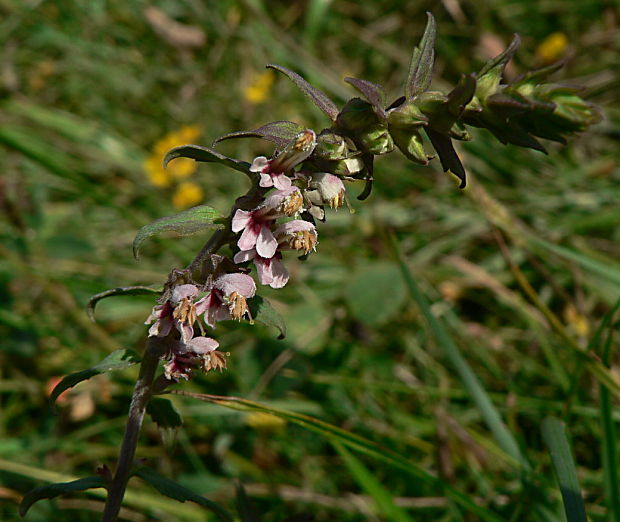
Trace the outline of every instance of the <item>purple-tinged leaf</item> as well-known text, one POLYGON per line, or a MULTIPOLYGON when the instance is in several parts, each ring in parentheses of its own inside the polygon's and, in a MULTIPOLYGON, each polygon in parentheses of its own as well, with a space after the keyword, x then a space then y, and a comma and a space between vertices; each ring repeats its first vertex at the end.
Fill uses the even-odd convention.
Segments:
POLYGON ((107 290, 91 297, 87 305, 87 314, 92 321, 96 321, 94 315, 96 304, 101 300, 108 297, 118 296, 149 295, 155 294, 160 295, 162 291, 161 287, 158 289, 145 286, 132 286, 128 287, 119 287, 107 290))
POLYGON ((246 138, 250 137, 257 138, 261 138, 275 143, 278 149, 282 149, 300 133, 304 128, 303 126, 294 122, 286 121, 277 121, 266 124, 256 129, 245 131, 240 131, 229 133, 215 140, 214 144, 218 143, 225 140, 236 138, 246 138))
POLYGON ((383 120, 388 119, 385 111, 385 102, 386 96, 383 87, 379 85, 366 80, 351 77, 347 77, 343 80, 351 85, 363 95, 368 102, 372 104, 376 111, 378 116, 383 120))
POLYGON ((121 349, 111 353, 98 364, 88 369, 73 373, 64 377, 55 387, 50 395, 50 399, 53 404, 61 393, 83 381, 91 378, 96 375, 109 372, 123 369, 139 363, 141 360, 140 356, 134 351, 129 349, 121 349))
POLYGON ((429 12, 427 12, 428 19, 425 31, 420 42, 419 46, 414 49, 410 66, 405 92, 406 98, 409 100, 428 89, 431 83, 434 65, 434 47, 436 35, 436 25, 433 15, 429 12))
POLYGON ((135 259, 139 259, 139 249, 142 242, 148 238, 163 232, 172 232, 181 237, 188 236, 202 231, 209 228, 213 229, 216 228, 220 229, 224 226, 215 222, 222 217, 218 211, 211 207, 202 205, 187 210, 174 215, 161 218, 154 221, 146 225, 139 230, 133 242, 133 251, 135 259))
POLYGON ((238 171, 242 172, 251 177, 254 175, 249 171, 250 164, 246 162, 230 158, 210 148, 196 145, 182 145, 169 150, 163 160, 164 169, 171 160, 180 157, 194 159, 195 161, 204 162, 219 163, 238 171))
POLYGON ((22 498, 19 508, 20 517, 24 517, 32 505, 40 500, 47 499, 51 499, 64 494, 82 491, 89 489, 103 488, 107 487, 106 480, 101 476, 92 476, 69 482, 44 485, 30 491, 22 498))
POLYGON ((452 144, 450 137, 435 131, 429 128, 424 128, 432 144, 439 156, 444 172, 450 171, 459 178, 461 182, 458 188, 463 189, 466 185, 466 174, 463 166, 452 144))
POLYGON ((323 111, 332 121, 335 121, 339 111, 335 103, 326 95, 321 91, 313 86, 298 74, 284 67, 272 64, 268 64, 267 67, 278 71, 284 74, 292 81, 303 91, 305 95, 309 97, 317 107, 323 111))
POLYGON ((223 508, 218 504, 200 495, 180 484, 162 476, 152 469, 147 467, 143 467, 132 474, 143 479, 162 494, 180 502, 191 501, 196 503, 212 511, 221 520, 227 522, 233 522, 233 517, 223 508))

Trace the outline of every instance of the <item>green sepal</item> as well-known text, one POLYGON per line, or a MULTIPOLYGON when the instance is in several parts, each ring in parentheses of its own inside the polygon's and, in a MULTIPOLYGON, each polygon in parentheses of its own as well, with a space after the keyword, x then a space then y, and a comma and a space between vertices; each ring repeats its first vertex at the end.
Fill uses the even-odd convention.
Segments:
POLYGON ((374 155, 380 155, 392 152, 394 148, 394 144, 386 126, 381 124, 376 124, 358 135, 358 141, 362 149, 363 150, 374 155))
POLYGON ((415 130, 406 131, 399 129, 392 129, 390 126, 390 133, 398 149, 410 160, 418 164, 426 166, 429 162, 429 157, 424 148, 422 136, 419 131, 415 130))
POLYGON ((520 46, 521 41, 519 35, 515 34, 507 49, 497 56, 487 62, 477 74, 477 86, 475 95, 484 103, 486 97, 496 92, 501 81, 502 74, 506 65, 514 55, 520 46))
POLYGON ((390 130, 395 129, 407 131, 412 131, 417 129, 422 126, 427 125, 428 121, 428 117, 424 115, 418 106, 413 102, 406 101, 399 106, 389 111, 387 117, 390 130))
POLYGON ((374 110, 372 104, 359 98, 351 98, 345 105, 339 113, 336 119, 336 123, 337 127, 347 133, 357 134, 364 131, 370 127, 380 124, 380 120, 374 110))

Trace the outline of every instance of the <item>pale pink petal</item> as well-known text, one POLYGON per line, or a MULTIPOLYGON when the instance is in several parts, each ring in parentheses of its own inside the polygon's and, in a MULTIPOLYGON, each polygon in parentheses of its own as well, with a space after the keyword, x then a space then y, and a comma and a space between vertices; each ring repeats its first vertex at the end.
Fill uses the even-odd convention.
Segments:
POLYGON ((187 298, 192 299, 199 293, 199 289, 195 285, 191 284, 184 284, 175 287, 172 294, 171 301, 176 304, 180 302, 183 298, 187 298))
POLYGON ((256 244, 263 227, 259 224, 255 227, 253 223, 252 225, 245 228, 237 244, 241 250, 249 250, 253 248, 256 244))
POLYGON ((201 299, 195 303, 195 306, 196 314, 199 315, 203 314, 211 305, 212 307, 212 300, 211 293, 209 293, 209 294, 201 299))
POLYGON ((256 267, 259 281, 262 285, 270 285, 273 280, 273 277, 271 271, 271 263, 272 259, 266 259, 259 257, 254 258, 254 263, 256 267))
MULTIPOLYGON (((261 257, 270 258, 274 255, 277 249, 277 242, 270 228, 267 224, 263 224, 260 228, 260 232, 255 242, 257 252, 261 257)), ((247 250, 250 248, 243 248, 239 245, 243 250, 247 250)))
POLYGON ((237 209, 231 223, 231 228, 233 232, 238 232, 246 228, 252 221, 252 212, 237 209))
POLYGON ((219 347, 219 343, 215 340, 211 338, 205 337, 196 337, 187 343, 187 346, 189 349, 197 354, 205 354, 213 351, 219 347))
POLYGON ((274 186, 274 179, 271 174, 267 173, 261 173, 260 176, 260 180, 259 185, 264 188, 266 188, 274 186))
POLYGON ((269 161, 267 158, 263 156, 259 156, 254 159, 250 167, 250 171, 253 172, 258 172, 262 173, 268 166, 269 168, 269 161))
POLYGON ((273 180, 272 182, 276 189, 282 190, 286 190, 292 187, 292 182, 290 178, 284 174, 273 175, 273 180))
POLYGON ((186 323, 177 322, 176 326, 181 334, 181 338, 183 342, 187 343, 188 341, 192 339, 194 333, 193 326, 186 323))
POLYGON ((274 233, 275 236, 278 237, 287 235, 291 233, 315 230, 315 226, 310 222, 303 220, 294 220, 285 223, 279 226, 274 233))
POLYGON ((272 281, 268 285, 275 289, 280 288, 285 286, 289 279, 289 274, 283 263, 278 258, 273 258, 271 261, 271 265, 272 281))
POLYGON ((229 273, 231 274, 226 274, 220 277, 215 281, 214 286, 219 289, 227 296, 235 292, 244 297, 249 298, 255 296, 256 287, 255 283, 251 276, 240 273, 229 273))
POLYGON ((255 258, 257 254, 255 248, 253 248, 249 250, 242 250, 240 251, 236 254, 235 255, 233 259, 235 263, 240 264, 255 258))

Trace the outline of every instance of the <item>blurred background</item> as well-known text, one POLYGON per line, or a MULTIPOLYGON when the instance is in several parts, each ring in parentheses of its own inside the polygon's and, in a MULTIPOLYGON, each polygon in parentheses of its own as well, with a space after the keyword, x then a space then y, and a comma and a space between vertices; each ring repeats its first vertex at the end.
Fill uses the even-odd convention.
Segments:
MULTIPOLYGON (((170 147, 188 142, 209 146, 221 134, 290 119, 318 131, 329 123, 290 81, 263 66, 271 62, 294 69, 341 104, 356 93, 341 80, 350 75, 383 84, 392 100, 402 94, 411 54, 432 11, 438 23, 434 86, 444 90, 500 52, 517 32, 524 40, 507 77, 566 58, 558 79, 583 86, 586 98, 604 108, 605 120, 565 147, 549 144, 549 155, 502 145, 482 130, 459 148, 471 185, 461 192, 435 159, 428 168, 411 164, 398 152, 376 160, 374 192, 367 202, 356 201, 362 184, 347 185, 353 209, 328 212, 327 222, 319 227, 319 251, 304 262, 288 256, 291 281, 284 290, 260 289, 284 317, 290 333, 281 341, 269 327, 222 323, 214 334, 229 356, 227 372, 199 376, 179 389, 238 396, 319 418, 385 446, 506 520, 562 520, 560 494, 539 425, 547 414, 565 419, 590 520, 608 520, 603 469, 604 419, 620 419, 618 410, 601 415, 599 382, 580 370, 575 354, 523 294, 501 254, 490 221, 504 228, 511 257, 545 304, 577 342, 585 345, 620 295, 619 197, 620 165, 620 5, 615 0, 381 1, 139 1, 0 0, 0 519, 16 520, 20 497, 34 486, 91 475, 99 464, 114 466, 137 368, 102 375, 81 384, 62 397, 56 414, 49 406, 48 393, 63 375, 93 366, 116 348, 142 350, 152 298, 120 297, 101 302, 95 324, 84 313, 90 295, 118 286, 162 284, 171 268, 186 266, 206 237, 154 238, 144 244, 140 261, 132 259, 131 242, 140 227, 155 219, 204 202, 225 213, 247 184, 244 176, 222 167, 177 160, 164 172, 160 159, 170 147), (440 320, 529 461, 535 478, 527 481, 483 419, 483 414, 407 291, 390 245, 390 234, 397 236, 407 266, 432 303, 430 310, 440 320)), ((260 520, 394 520, 363 477, 322 436, 267 414, 242 413, 180 397, 171 397, 185 424, 173 434, 146 420, 138 453, 151 467, 233 510, 236 481, 242 482, 260 520)), ((413 520, 478 520, 446 498, 442 489, 359 455, 360 464, 383 486, 384 500, 413 520)), ((123 515, 126 520, 213 520, 213 515, 190 503, 177 504, 135 478, 123 515)), ((25 520, 98 520, 102 496, 83 495, 35 504, 25 520)), ((258 140, 234 140, 217 147, 226 154, 248 161, 273 149, 258 140)))

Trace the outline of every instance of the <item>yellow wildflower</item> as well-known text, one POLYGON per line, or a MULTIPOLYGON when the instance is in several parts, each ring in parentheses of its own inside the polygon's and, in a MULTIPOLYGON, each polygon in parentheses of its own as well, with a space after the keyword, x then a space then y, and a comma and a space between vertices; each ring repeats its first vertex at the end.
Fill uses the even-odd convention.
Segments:
POLYGON ((568 304, 564 310, 564 318, 566 322, 574 333, 580 337, 584 337, 588 335, 589 329, 587 318, 583 315, 578 312, 576 308, 572 304, 568 304))
POLYGON ((284 419, 265 412, 254 412, 247 415, 246 419, 246 423, 251 427, 258 430, 274 430, 282 427, 287 423, 284 419))
POLYGON ((555 61, 564 55, 569 43, 566 35, 560 32, 556 32, 551 34, 540 43, 536 50, 536 55, 539 61, 543 63, 550 63, 555 61))
POLYGON ((180 209, 185 209, 200 203, 203 199, 204 194, 201 187, 195 183, 189 181, 180 183, 172 198, 172 202, 175 208, 180 209))
POLYGON ((275 75, 272 70, 268 70, 255 76, 247 87, 244 89, 243 94, 245 100, 252 104, 259 104, 265 101, 268 96, 275 79, 275 75))
POLYGON ((166 153, 171 149, 178 146, 193 143, 200 135, 200 131, 199 127, 195 125, 185 126, 176 131, 168 133, 154 144, 152 153, 144 163, 144 168, 150 182, 157 187, 165 187, 170 185, 173 180, 185 179, 196 171, 196 165, 194 160, 186 158, 177 158, 171 161, 165 170, 162 165, 162 160, 166 153))

